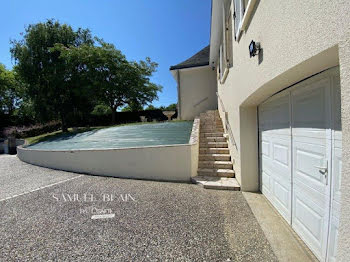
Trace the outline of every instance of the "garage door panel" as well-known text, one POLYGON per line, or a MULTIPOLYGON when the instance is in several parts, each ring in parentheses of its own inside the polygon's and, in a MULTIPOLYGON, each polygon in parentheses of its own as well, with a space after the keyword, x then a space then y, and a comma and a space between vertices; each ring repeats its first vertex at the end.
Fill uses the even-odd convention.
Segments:
POLYGON ((340 189, 341 183, 342 163, 342 149, 340 148, 335 147, 334 149, 333 162, 333 199, 338 202, 340 202, 340 189))
POLYGON ((329 218, 329 206, 330 196, 327 172, 328 161, 330 161, 331 138, 330 127, 331 123, 330 114, 331 110, 330 105, 330 77, 310 82, 305 86, 295 87, 291 92, 292 114, 292 139, 293 161, 293 193, 292 226, 295 230, 305 241, 314 253, 321 259, 326 256, 327 239, 329 218))
POLYGON ((341 97, 340 80, 339 76, 334 76, 332 79, 333 83, 332 94, 333 101, 332 102, 332 113, 334 123, 333 124, 333 128, 335 132, 335 138, 340 140, 341 141, 342 128, 341 117, 341 97))
POLYGON ((263 190, 267 191, 267 192, 270 196, 271 192, 271 181, 270 183, 271 178, 269 174, 265 169, 262 173, 262 186, 263 190))
POLYGON ((266 103, 265 103, 259 107, 259 129, 262 131, 266 131, 266 135, 273 134, 290 135, 290 125, 289 116, 290 112, 289 101, 289 94, 284 92, 272 98, 266 103))
POLYGON ((315 129, 324 130, 330 127, 330 122, 328 121, 330 113, 328 109, 329 99, 327 99, 329 96, 330 78, 326 78, 321 80, 320 80, 306 86, 298 86, 295 90, 291 92, 292 96, 293 120, 292 119, 293 129, 293 134, 295 131, 297 135, 308 135, 308 131, 311 129, 315 129))
POLYGON ((290 114, 289 93, 283 92, 272 98, 268 102, 259 107, 259 122, 261 155, 260 155, 262 175, 262 191, 285 219, 290 223, 291 219, 291 165, 290 160, 291 154, 290 150, 291 144, 291 134, 289 116, 290 114))
POLYGON ((339 227, 338 228, 339 223, 339 219, 337 218, 332 218, 333 222, 330 227, 329 243, 333 243, 329 245, 328 254, 328 261, 333 262, 337 261, 336 260, 337 248, 338 239, 338 235, 339 227))
POLYGON ((295 143, 293 147, 294 155, 294 166, 295 178, 305 182, 310 186, 313 186, 317 187, 317 190, 322 191, 324 190, 324 185, 326 182, 326 177, 318 167, 322 167, 327 165, 326 161, 327 161, 326 151, 325 147, 314 145, 309 144, 295 143))
POLYGON ((273 166, 272 162, 270 158, 266 156, 262 156, 261 159, 261 168, 264 168, 262 169, 268 171, 270 175, 273 171, 273 166))
POLYGON ((333 114, 334 128, 332 135, 333 135, 332 166, 332 187, 331 217, 329 230, 328 253, 328 260, 334 262, 336 261, 338 239, 339 223, 341 208, 340 202, 341 198, 340 189, 341 184, 342 164, 342 137, 341 114, 341 103, 340 84, 339 77, 333 77, 333 86, 332 92, 333 96, 332 110, 333 114))
POLYGON ((325 222, 325 215, 321 209, 315 210, 316 209, 313 202, 307 199, 302 194, 298 194, 300 195, 294 199, 293 218, 293 222, 292 226, 309 246, 314 253, 319 257, 323 257, 322 253, 325 249, 325 243, 324 239, 326 235, 324 224, 325 222))
POLYGON ((288 140, 277 138, 276 139, 275 137, 271 139, 272 143, 271 142, 272 152, 272 166, 271 168, 277 176, 289 182, 291 181, 291 160, 291 154, 290 150, 291 146, 290 137, 288 140))
POLYGON ((315 205, 315 209, 322 208, 322 209, 326 209, 328 210, 327 206, 328 202, 327 200, 329 197, 329 195, 320 193, 319 191, 314 189, 314 188, 309 186, 308 184, 297 179, 296 179, 293 184, 293 193, 294 198, 293 201, 295 201, 298 197, 301 199, 307 198, 307 201, 311 201, 315 205), (298 195, 301 193, 302 197, 298 195))
POLYGON ((262 141, 261 144, 261 153, 266 157, 270 157, 270 142, 268 141, 262 141))
POLYGON ((291 217, 291 189, 290 185, 289 185, 285 183, 281 183, 281 180, 274 180, 273 188, 274 192, 275 204, 281 212, 282 216, 288 221, 290 221, 291 217))
POLYGON ((262 191, 281 214, 286 219, 319 259, 332 261, 336 261, 336 249, 340 210, 340 194, 342 159, 341 151, 342 147, 341 104, 339 73, 338 69, 332 69, 301 82, 269 99, 259 107, 260 164, 262 180, 262 191))
POLYGON ((284 144, 278 142, 274 142, 273 145, 273 160, 283 168, 287 168, 287 170, 290 166, 290 145, 289 141, 285 141, 287 142, 284 144))

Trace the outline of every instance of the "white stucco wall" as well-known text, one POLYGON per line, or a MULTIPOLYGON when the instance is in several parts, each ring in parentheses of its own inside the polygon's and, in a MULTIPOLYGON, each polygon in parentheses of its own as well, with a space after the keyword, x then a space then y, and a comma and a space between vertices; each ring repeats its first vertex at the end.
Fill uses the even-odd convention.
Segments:
POLYGON ((23 161, 32 164, 45 167, 73 172, 116 177, 171 181, 189 181, 192 174, 191 163, 191 145, 185 145, 163 146, 120 149, 92 150, 49 151, 18 147, 17 152, 17 156, 23 161))
POLYGON ((205 66, 201 67, 198 67, 186 69, 181 69, 176 73, 180 73, 179 81, 180 80, 179 88, 178 93, 179 91, 180 119, 183 120, 192 120, 201 113, 210 110, 217 109, 217 104, 216 93, 217 87, 216 76, 216 72, 212 70, 209 66, 205 66))
MULTIPOLYGON (((350 1, 300 1, 296 0, 282 1, 265 0, 257 1, 246 29, 238 40, 233 42, 233 66, 230 70, 224 83, 218 83, 218 92, 228 113, 228 120, 232 129, 233 138, 229 142, 236 141, 235 147, 231 142, 230 148, 235 161, 235 169, 237 178, 244 191, 255 191, 259 189, 258 176, 257 106, 263 101, 276 92, 312 75, 326 69, 339 65, 339 57, 338 46, 340 42, 347 38, 345 34, 350 24, 350 1), (249 57, 248 47, 251 40, 261 43, 263 50, 261 55, 253 58, 249 57)), ((221 108, 220 110, 222 118, 225 118, 221 108)))
POLYGON ((338 250, 337 261, 350 261, 350 256, 349 252, 350 248, 350 219, 349 221, 350 213, 350 175, 349 177, 350 169, 350 98, 350 31, 346 40, 342 41, 339 45, 340 61, 341 92, 342 100, 341 99, 342 106, 342 139, 343 137, 342 146, 342 163, 341 193, 341 213, 339 235, 338 250))
POLYGON ((193 125, 189 143, 180 145, 169 145, 114 149, 102 149, 66 150, 57 151, 53 150, 45 150, 33 149, 21 146, 17 147, 17 155, 22 161, 39 166, 80 173, 127 178, 167 181, 182 181, 189 182, 191 177, 197 174, 198 162, 199 130, 200 120, 195 118, 193 125))
POLYGON ((259 191, 257 107, 260 103, 275 93, 319 72, 336 66, 340 68, 342 104, 342 116, 343 158, 341 188, 341 213, 337 261, 350 261, 350 256, 348 251, 350 247, 350 176, 350 66, 350 1, 335 0, 305 1, 291 0, 287 1, 257 0, 252 15, 248 20, 247 26, 238 41, 233 41, 233 64, 224 83, 218 83, 218 92, 224 106, 219 104, 220 115, 224 118, 223 107, 228 113, 228 120, 232 129, 232 137, 229 145, 235 161, 236 176, 244 191, 259 191), (248 45, 253 40, 260 43, 263 50, 260 56, 249 58, 248 45))

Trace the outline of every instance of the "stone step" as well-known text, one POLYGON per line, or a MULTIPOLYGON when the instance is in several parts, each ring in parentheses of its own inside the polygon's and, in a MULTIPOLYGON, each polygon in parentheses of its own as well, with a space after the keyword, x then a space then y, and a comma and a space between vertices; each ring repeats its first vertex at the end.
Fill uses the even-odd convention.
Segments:
POLYGON ((229 161, 231 160, 231 156, 228 154, 200 154, 199 157, 199 161, 206 161, 210 160, 219 161, 229 161))
POLYGON ((211 123, 218 123, 222 122, 220 118, 202 118, 204 117, 200 118, 202 124, 203 123, 208 123, 206 122, 211 123))
POLYGON ((215 125, 217 126, 213 125, 201 125, 200 128, 200 130, 205 129, 210 129, 223 128, 223 126, 221 125, 215 125))
POLYGON ((217 117, 219 118, 201 118, 201 121, 204 121, 204 123, 222 123, 222 122, 221 118, 217 117))
POLYGON ((208 111, 204 113, 201 113, 201 115, 208 116, 214 116, 219 115, 219 112, 217 111, 208 111))
POLYGON ((222 123, 221 119, 201 119, 201 124, 222 124, 222 123))
POLYGON ((221 125, 201 125, 200 128, 200 130, 205 129, 209 129, 207 128, 212 129, 219 128, 223 128, 223 126, 221 125))
POLYGON ((200 140, 200 144, 199 147, 202 148, 228 148, 228 143, 226 142, 206 142, 208 143, 202 142, 200 140))
POLYGON ((231 190, 238 191, 240 190, 240 186, 238 182, 235 178, 215 177, 200 176, 196 176, 196 177, 191 178, 192 183, 197 184, 202 186, 206 189, 227 190, 231 190))
POLYGON ((201 132, 207 133, 222 132, 223 134, 224 130, 225 129, 221 128, 206 127, 204 128, 200 128, 200 132, 201 132))
POLYGON ((205 168, 198 168, 197 174, 200 176, 206 176, 223 177, 234 177, 235 175, 235 174, 234 170, 230 169, 223 169, 205 168))
POLYGON ((204 138, 207 137, 223 137, 224 135, 224 133, 223 132, 209 133, 211 132, 206 133, 200 132, 200 136, 201 138, 204 137, 204 138))
POLYGON ((229 149, 227 148, 199 148, 199 153, 202 154, 229 154, 229 149))
POLYGON ((205 112, 204 113, 204 114, 217 113, 218 113, 218 110, 216 109, 212 110, 208 110, 205 112))
POLYGON ((206 126, 222 126, 224 125, 220 122, 216 122, 218 123, 209 121, 202 120, 201 124, 200 125, 201 127, 206 126))
POLYGON ((200 139, 202 143, 203 142, 225 142, 228 140, 223 136, 219 137, 203 137, 200 139))
POLYGON ((217 137, 222 136, 225 134, 222 132, 200 132, 200 134, 199 132, 200 136, 209 137, 214 137, 212 136, 217 137))
POLYGON ((233 165, 231 161, 220 161, 206 160, 204 161, 199 161, 198 166, 198 168, 206 168, 223 169, 232 169, 233 167, 233 165))

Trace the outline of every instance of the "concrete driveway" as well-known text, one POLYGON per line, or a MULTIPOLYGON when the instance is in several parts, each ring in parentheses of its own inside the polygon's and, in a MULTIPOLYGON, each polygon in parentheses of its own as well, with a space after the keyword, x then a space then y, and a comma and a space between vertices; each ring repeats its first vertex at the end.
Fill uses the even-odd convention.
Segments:
POLYGON ((241 192, 206 190, 196 185, 122 179, 91 176, 51 170, 26 164, 11 156, 0 156, 0 261, 181 261, 274 261, 278 260, 244 197, 241 192))

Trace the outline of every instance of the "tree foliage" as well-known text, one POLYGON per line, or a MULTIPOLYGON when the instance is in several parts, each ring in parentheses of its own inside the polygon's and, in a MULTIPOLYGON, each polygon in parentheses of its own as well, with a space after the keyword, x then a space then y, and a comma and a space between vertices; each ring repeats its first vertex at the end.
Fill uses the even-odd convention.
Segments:
MULTIPOLYGON (((148 58, 139 62, 127 60, 124 54, 113 45, 105 42, 101 39, 92 36, 90 30, 80 28, 75 30, 70 26, 54 20, 49 20, 43 23, 34 24, 26 27, 23 39, 12 41, 11 53, 16 63, 13 74, 16 74, 21 81, 24 92, 21 106, 24 111, 31 110, 35 112, 35 118, 43 122, 51 120, 60 119, 62 123, 62 130, 66 132, 68 124, 73 124, 80 119, 86 119, 90 114, 98 115, 111 111, 114 123, 116 111, 121 108, 127 107, 131 110, 138 110, 158 98, 157 94, 162 90, 161 86, 152 82, 151 77, 159 65, 148 58), (110 109, 106 111, 106 105, 110 109)), ((3 99, 0 89, 0 104, 3 99)))
POLYGON ((117 109, 127 105, 133 111, 142 109, 144 105, 158 98, 157 93, 161 91, 162 87, 151 82, 150 78, 155 71, 158 65, 149 58, 144 61, 136 62, 129 62, 120 50, 116 49, 114 45, 107 43, 100 39, 97 39, 99 46, 83 45, 78 47, 72 46, 67 48, 62 45, 56 45, 55 49, 61 53, 61 58, 68 62, 69 71, 74 71, 81 75, 86 75, 94 89, 95 99, 101 104, 108 105, 112 113, 112 122, 114 123, 117 109))
POLYGON ((21 99, 20 99, 22 91, 21 88, 22 87, 20 82, 18 81, 14 72, 6 69, 4 65, 0 64, 0 111, 4 114, 12 115, 17 107, 19 106, 21 99))
POLYGON ((167 106, 161 106, 158 108, 152 105, 150 105, 145 109, 148 110, 154 110, 158 109, 164 111, 176 111, 177 109, 177 104, 173 103, 174 104, 171 104, 167 106))
POLYGON ((66 123, 66 115, 73 110, 72 106, 76 97, 80 95, 82 90, 71 72, 67 72, 66 61, 60 57, 60 52, 53 47, 58 43, 68 48, 69 46, 92 45, 93 41, 90 31, 86 29, 79 29, 75 31, 70 26, 65 24, 61 25, 58 21, 48 20, 47 22, 30 25, 25 30, 24 38, 19 41, 12 41, 11 53, 16 62, 16 70, 27 85, 27 93, 32 100, 37 117, 42 120, 47 121, 60 116, 62 123, 62 128, 65 132, 67 128, 66 123))

